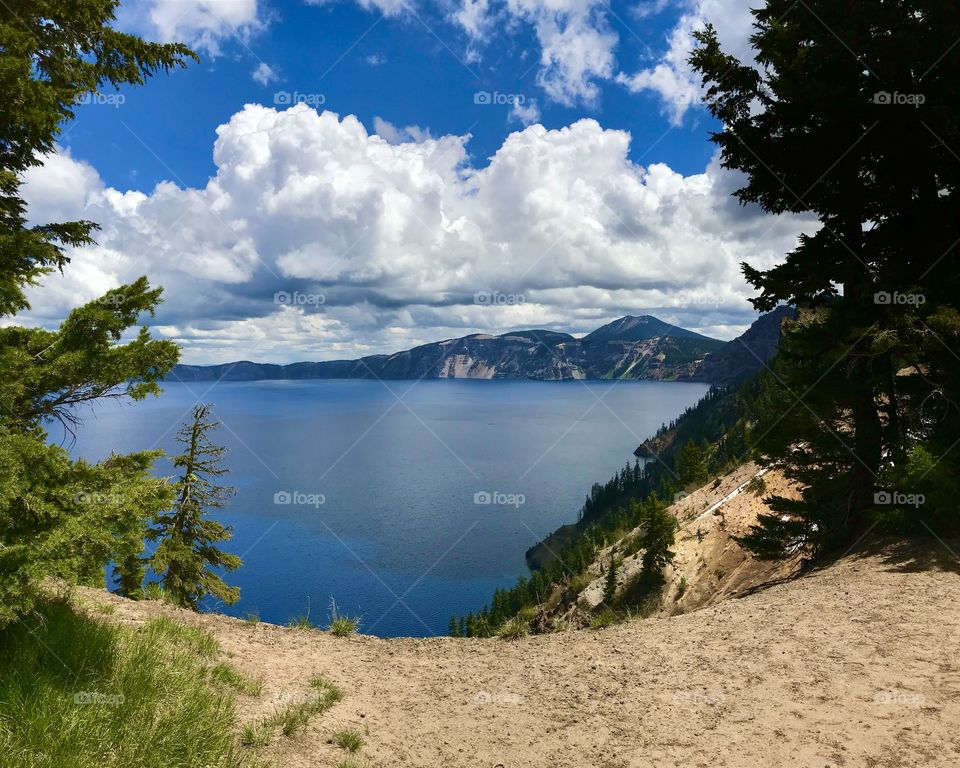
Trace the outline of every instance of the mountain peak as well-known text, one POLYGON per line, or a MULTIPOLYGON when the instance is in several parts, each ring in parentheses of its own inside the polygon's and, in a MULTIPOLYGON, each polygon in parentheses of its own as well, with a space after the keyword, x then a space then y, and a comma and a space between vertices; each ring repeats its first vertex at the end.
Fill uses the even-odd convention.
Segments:
POLYGON ((673 325, 651 315, 628 315, 601 327, 584 337, 583 341, 589 343, 600 343, 614 341, 625 341, 629 342, 638 341, 659 337, 667 337, 706 340, 710 338, 683 328, 673 325))

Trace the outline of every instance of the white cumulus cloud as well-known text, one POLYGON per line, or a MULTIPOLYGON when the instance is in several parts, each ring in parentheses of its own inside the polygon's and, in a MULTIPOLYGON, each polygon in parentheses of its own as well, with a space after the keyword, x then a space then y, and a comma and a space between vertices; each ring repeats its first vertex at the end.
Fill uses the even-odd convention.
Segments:
POLYGON ((679 125, 690 107, 700 103, 702 91, 700 77, 689 67, 688 60, 695 44, 693 33, 709 22, 716 28, 719 39, 725 51, 746 62, 753 58, 749 43, 753 19, 750 10, 751 4, 743 0, 696 0, 690 12, 683 14, 670 33, 667 49, 659 61, 632 74, 618 73, 616 80, 633 92, 652 91, 661 96, 665 111, 673 125, 679 125))
POLYGON ((556 131, 535 124, 509 135, 486 165, 473 165, 466 151, 469 136, 432 137, 380 123, 372 134, 354 117, 297 106, 284 110, 249 104, 218 129, 214 150, 216 173, 203 188, 185 188, 166 181, 147 191, 121 191, 105 185, 93 168, 62 151, 25 175, 25 193, 33 221, 85 218, 101 222, 97 245, 72 252, 72 263, 29 294, 34 308, 23 320, 52 326, 74 305, 144 273, 166 290, 166 301, 156 319, 158 330, 184 344, 188 363, 249 358, 278 361, 339 358, 400 349, 413 344, 483 330, 494 331, 526 326, 587 331, 621 314, 647 312, 691 328, 739 328, 750 321, 749 290, 739 273, 739 263, 769 264, 794 245, 803 221, 791 216, 769 217, 730 198, 740 179, 714 161, 702 173, 685 176, 660 163, 643 168, 629 160, 630 135, 586 118, 556 131), (477 305, 474 294, 487 291, 518 295, 523 301, 501 306, 477 305), (277 302, 278 292, 306 297, 300 302, 277 302))
POLYGON ((165 42, 183 42, 212 56, 219 55, 224 41, 233 37, 245 41, 253 34, 263 28, 266 23, 262 6, 257 0, 131 0, 121 6, 118 13, 118 23, 121 28, 134 31, 149 38, 165 42))

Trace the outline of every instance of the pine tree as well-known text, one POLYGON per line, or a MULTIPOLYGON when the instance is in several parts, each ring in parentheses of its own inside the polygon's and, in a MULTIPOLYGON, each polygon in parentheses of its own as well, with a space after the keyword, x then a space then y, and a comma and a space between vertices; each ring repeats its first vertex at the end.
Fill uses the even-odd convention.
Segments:
POLYGON ((116 563, 114 569, 114 577, 117 582, 117 593, 124 597, 132 599, 141 599, 143 592, 143 584, 145 576, 145 567, 142 548, 128 551, 121 561, 116 563))
POLYGON ((211 417, 211 405, 199 404, 194 407, 192 420, 179 431, 178 440, 186 449, 172 462, 183 471, 176 485, 177 497, 172 511, 157 515, 147 537, 158 544, 149 560, 150 568, 160 576, 160 583, 179 605, 197 610, 202 599, 210 595, 231 605, 239 599, 239 588, 227 586, 216 570, 233 571, 243 563, 238 556, 221 551, 214 545, 232 538, 232 531, 207 515, 209 511, 222 508, 235 490, 213 482, 228 471, 221 465, 227 449, 212 442, 208 434, 219 424, 211 417))
POLYGON ((456 615, 453 615, 450 620, 448 628, 448 635, 451 637, 461 637, 460 624, 457 619, 456 615))
POLYGON ((765 462, 776 462, 803 488, 801 500, 778 499, 745 542, 758 554, 777 557, 801 549, 815 552, 847 545, 873 525, 875 493, 887 483, 910 480, 909 458, 919 446, 958 469, 960 461, 949 449, 960 432, 960 357, 953 353, 960 345, 960 220, 957 212, 960 168, 953 150, 960 142, 960 56, 945 54, 925 65, 929 51, 950 51, 960 36, 960 17, 951 3, 916 1, 852 5, 831 0, 808 0, 801 9, 789 0, 769 0, 756 11, 752 41, 758 67, 723 53, 712 26, 696 34, 700 44, 690 61, 704 79, 707 106, 724 127, 712 135, 724 167, 741 170, 747 182, 735 194, 743 204, 757 204, 771 213, 792 212, 816 217, 817 224, 781 262, 766 270, 743 264, 745 276, 758 292, 752 304, 764 312, 784 301, 799 308, 797 320, 786 323, 780 356, 768 378, 767 406, 754 430, 754 444, 765 462))
POLYGON ((46 426, 55 422, 71 433, 80 426, 79 407, 109 398, 140 399, 159 392, 158 383, 177 361, 178 348, 172 341, 152 340, 145 327, 123 344, 118 343, 143 314, 152 314, 162 295, 142 278, 72 311, 57 330, 24 327, 10 319, 29 306, 25 291, 52 271, 69 269, 68 250, 89 245, 97 224, 87 221, 29 223, 20 187, 24 172, 41 164, 54 151, 59 134, 85 97, 103 87, 141 84, 151 75, 183 66, 194 56, 185 46, 150 43, 115 29, 116 0, 82 0, 54 5, 43 0, 20 0, 0 7, 0 211, 0 626, 25 614, 34 606, 44 577, 55 576, 74 582, 102 583, 105 563, 126 557, 128 542, 141 539, 145 522, 171 502, 170 489, 150 476, 151 463, 161 454, 151 451, 113 457, 99 464, 71 460, 66 451, 47 438, 46 426))
POLYGON ((683 485, 693 483, 701 484, 707 480, 708 472, 706 458, 706 452, 702 446, 696 442, 691 440, 686 443, 681 450, 678 460, 677 472, 683 485))
POLYGON ((642 578, 651 583, 660 583, 662 579, 662 571, 675 555, 671 550, 675 540, 676 520, 658 500, 654 493, 642 504, 642 524, 643 530, 640 541, 643 552, 641 559, 641 570, 642 578))

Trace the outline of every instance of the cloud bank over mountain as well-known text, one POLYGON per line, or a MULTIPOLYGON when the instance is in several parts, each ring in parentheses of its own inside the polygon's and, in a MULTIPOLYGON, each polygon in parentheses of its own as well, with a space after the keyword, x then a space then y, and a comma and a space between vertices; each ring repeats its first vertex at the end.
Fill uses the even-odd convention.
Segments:
POLYGON ((753 318, 738 263, 768 264, 792 247, 806 221, 790 216, 771 217, 730 197, 741 180, 712 161, 703 174, 682 176, 661 163, 643 167, 629 160, 630 135, 584 118, 556 131, 534 124, 510 134, 485 165, 469 156, 469 135, 432 137, 428 132, 394 129, 382 138, 355 118, 300 105, 284 110, 249 104, 218 129, 213 151, 217 172, 201 189, 166 180, 147 192, 118 190, 105 185, 94 168, 62 151, 26 175, 25 191, 34 223, 84 218, 101 223, 97 245, 75 251, 63 276, 51 274, 33 295, 28 321, 53 326, 73 306, 144 273, 166 289, 166 300, 154 323, 160 333, 184 343, 186 362, 209 363, 244 357, 273 362, 350 357, 395 350, 472 331, 540 327, 584 332, 617 316, 644 312, 726 339, 741 331, 753 318))

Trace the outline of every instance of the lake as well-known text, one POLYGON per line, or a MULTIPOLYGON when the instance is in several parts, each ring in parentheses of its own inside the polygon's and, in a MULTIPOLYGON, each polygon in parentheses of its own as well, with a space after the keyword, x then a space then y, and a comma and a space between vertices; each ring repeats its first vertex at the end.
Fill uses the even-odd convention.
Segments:
MULTIPOLYGON (((263 620, 282 624, 309 609, 311 621, 325 626, 332 597, 342 613, 361 617, 361 631, 383 636, 445 634, 450 616, 480 609, 497 587, 510 587, 526 569, 524 551, 562 524, 573 522, 593 482, 603 482, 630 460, 635 446, 706 393, 706 384, 658 382, 556 382, 443 380, 403 381, 321 380, 166 384, 163 396, 132 404, 106 403, 87 413, 71 452, 98 461, 113 451, 126 452, 159 446, 171 455, 179 451, 174 436, 197 400, 211 402, 222 425, 213 435, 228 448, 226 480, 238 493, 217 518, 234 528, 234 538, 225 548, 242 556, 245 564, 226 579, 243 590, 236 606, 210 606, 236 617, 256 612, 263 620)), ((169 460, 157 466, 159 475, 175 474, 169 460)))

